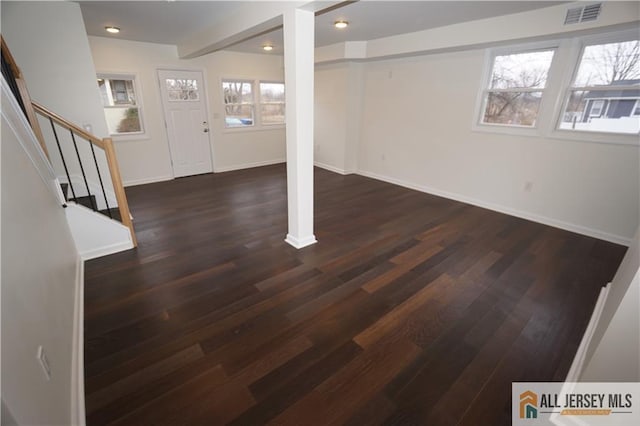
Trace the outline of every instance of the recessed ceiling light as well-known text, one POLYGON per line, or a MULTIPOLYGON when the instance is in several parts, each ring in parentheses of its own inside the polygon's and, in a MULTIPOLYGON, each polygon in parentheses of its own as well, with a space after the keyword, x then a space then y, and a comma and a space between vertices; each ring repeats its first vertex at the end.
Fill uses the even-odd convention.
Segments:
POLYGON ((334 26, 339 29, 343 29, 347 27, 349 24, 349 22, 345 20, 339 20, 334 22, 334 26))
POLYGON ((106 26, 105 29, 108 32, 114 34, 116 34, 120 32, 120 28, 113 26, 106 26))
POLYGON ((263 46, 263 50, 267 51, 271 51, 273 50, 273 46, 268 44, 263 46))

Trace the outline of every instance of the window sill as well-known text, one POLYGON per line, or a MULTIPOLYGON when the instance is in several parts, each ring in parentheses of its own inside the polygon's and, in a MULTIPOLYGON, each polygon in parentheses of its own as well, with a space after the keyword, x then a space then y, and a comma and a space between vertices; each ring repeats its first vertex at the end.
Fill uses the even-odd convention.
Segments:
POLYGON ((640 146, 640 138, 638 134, 620 134, 600 132, 577 131, 571 130, 555 129, 546 137, 554 139, 574 141, 586 143, 596 143, 612 145, 640 146))
POLYGON ((130 141, 147 140, 152 138, 146 133, 138 133, 140 134, 120 135, 109 135, 109 137, 115 142, 126 141, 130 141))
POLYGON ((618 134, 598 132, 574 131, 570 130, 556 129, 549 132, 543 132, 538 128, 525 128, 512 126, 508 126, 475 124, 472 128, 472 131, 484 133, 503 134, 515 136, 520 136, 541 138, 589 143, 596 143, 614 145, 640 146, 640 138, 638 134, 618 134))
POLYGON ((282 130, 286 128, 284 124, 282 125, 256 126, 238 127, 223 128, 222 133, 225 134, 241 133, 246 132, 258 132, 278 130, 282 130))
POLYGON ((515 126, 505 125, 496 125, 475 123, 472 127, 472 131, 486 133, 503 134, 521 136, 537 137, 542 136, 540 130, 536 127, 515 126))

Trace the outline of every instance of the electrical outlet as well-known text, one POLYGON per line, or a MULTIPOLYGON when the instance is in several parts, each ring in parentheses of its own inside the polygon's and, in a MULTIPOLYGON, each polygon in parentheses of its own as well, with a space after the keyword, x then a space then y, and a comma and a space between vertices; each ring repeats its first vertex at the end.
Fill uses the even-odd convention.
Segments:
POLYGON ((93 133, 92 129, 92 125, 90 124, 83 124, 82 126, 86 132, 91 134, 93 133))
POLYGON ((48 359, 45 352, 43 347, 40 345, 37 350, 37 359, 42 369, 43 373, 45 376, 48 382, 51 378, 51 370, 48 359))

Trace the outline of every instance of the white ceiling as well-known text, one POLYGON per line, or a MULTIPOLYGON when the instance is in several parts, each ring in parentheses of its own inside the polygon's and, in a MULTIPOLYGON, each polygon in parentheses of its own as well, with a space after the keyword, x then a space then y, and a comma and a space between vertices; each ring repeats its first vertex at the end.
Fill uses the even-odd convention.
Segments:
POLYGON ((182 40, 203 29, 220 23, 227 17, 243 8, 250 2, 236 1, 86 1, 79 1, 87 32, 89 35, 109 37, 130 40, 166 44, 177 44, 182 40), (110 35, 104 30, 105 26, 115 26, 120 28, 121 32, 117 35, 110 35))
MULTIPOLYGON (((382 1, 367 0, 351 3, 316 17, 316 46, 324 46, 340 42, 368 40, 480 19, 526 11, 556 5, 562 1, 382 1), (338 30, 333 27, 333 21, 343 18, 351 23, 346 30, 338 30)), ((239 13, 245 8, 251 8, 252 1, 80 1, 81 8, 88 34, 131 40, 169 44, 176 44, 205 28, 213 26, 235 13, 239 13), (121 27, 121 33, 114 36, 107 34, 103 28, 108 25, 121 27)), ((258 53, 264 53, 260 47, 268 42, 275 47, 271 54, 282 54, 282 29, 231 46, 229 50, 258 53)))

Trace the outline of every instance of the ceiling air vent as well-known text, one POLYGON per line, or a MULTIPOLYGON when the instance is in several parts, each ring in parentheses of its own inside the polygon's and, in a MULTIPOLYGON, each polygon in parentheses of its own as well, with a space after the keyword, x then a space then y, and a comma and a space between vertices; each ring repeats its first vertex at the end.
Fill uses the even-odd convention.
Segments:
POLYGON ((599 16, 602 7, 602 3, 598 3, 580 7, 568 9, 565 19, 565 24, 574 24, 584 22, 595 21, 599 16))

